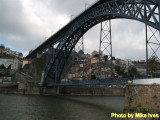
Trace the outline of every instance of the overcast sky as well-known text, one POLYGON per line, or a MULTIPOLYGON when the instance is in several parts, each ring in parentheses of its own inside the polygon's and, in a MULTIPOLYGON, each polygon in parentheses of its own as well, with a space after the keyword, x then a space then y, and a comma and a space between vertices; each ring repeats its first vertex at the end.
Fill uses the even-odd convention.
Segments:
MULTIPOLYGON (((87 8, 97 0, 0 0, 0 43, 4 44, 6 47, 10 47, 13 50, 21 52, 27 55, 28 51, 35 48, 56 32, 63 26, 67 24, 70 20, 72 15, 77 15, 85 9, 85 3, 87 3, 87 8)), ((136 21, 123 19, 112 20, 112 33, 113 51, 113 55, 117 58, 139 60, 145 59, 145 30, 144 24, 136 21)), ((87 32, 84 36, 85 52, 91 53, 94 50, 99 50, 100 27, 100 23, 87 32)))

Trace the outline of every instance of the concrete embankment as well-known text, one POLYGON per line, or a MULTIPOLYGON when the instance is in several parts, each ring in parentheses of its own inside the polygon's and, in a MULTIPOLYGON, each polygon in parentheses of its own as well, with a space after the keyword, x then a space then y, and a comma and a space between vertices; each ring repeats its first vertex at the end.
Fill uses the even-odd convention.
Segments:
POLYGON ((68 86, 64 87, 60 86, 62 87, 48 88, 37 88, 37 89, 33 91, 29 90, 24 90, 16 88, 0 88, 0 93, 4 93, 8 94, 6 93, 22 94, 34 94, 51 95, 85 95, 83 96, 88 95, 97 95, 108 96, 106 95, 115 96, 124 96, 125 94, 125 89, 123 88, 109 88, 97 86, 68 86))
POLYGON ((138 85, 127 85, 126 87, 125 100, 124 111, 125 113, 129 112, 134 113, 160 113, 160 85, 156 84, 148 85, 150 84, 140 84, 138 85))
POLYGON ((16 88, 0 88, 0 94, 17 94, 18 93, 18 89, 16 88))
POLYGON ((54 88, 46 89, 48 88, 44 89, 43 88, 42 94, 54 94, 52 93, 56 94, 57 93, 59 95, 107 95, 120 96, 124 96, 125 94, 125 89, 123 88, 109 88, 97 86, 69 86, 65 87, 60 87, 56 89, 57 88, 53 89, 54 88))
POLYGON ((59 91, 60 89, 60 92, 58 93, 63 94, 78 95, 107 95, 120 96, 124 96, 125 94, 125 89, 123 88, 109 88, 97 86, 88 86, 90 87, 86 86, 73 87, 75 86, 71 87, 60 87, 59 91))

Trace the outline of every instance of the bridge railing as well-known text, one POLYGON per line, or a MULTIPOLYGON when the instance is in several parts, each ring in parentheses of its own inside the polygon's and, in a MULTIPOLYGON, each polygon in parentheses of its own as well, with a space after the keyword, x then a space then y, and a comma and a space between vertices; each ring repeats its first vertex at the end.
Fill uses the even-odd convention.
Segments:
POLYGON ((129 82, 127 81, 133 81, 133 78, 126 78, 122 79, 102 79, 88 80, 79 81, 81 80, 75 80, 63 81, 59 83, 55 84, 49 84, 46 86, 71 86, 86 85, 125 85, 129 82))
POLYGON ((133 80, 144 80, 149 78, 145 77, 142 77, 144 78, 135 78, 137 79, 131 78, 127 78, 111 79, 101 79, 83 80, 82 81, 78 80, 74 80, 62 81, 58 83, 50 84, 46 85, 49 87, 58 86, 73 86, 88 85, 108 85, 106 86, 115 85, 125 85, 129 83, 130 81, 132 84, 133 80))

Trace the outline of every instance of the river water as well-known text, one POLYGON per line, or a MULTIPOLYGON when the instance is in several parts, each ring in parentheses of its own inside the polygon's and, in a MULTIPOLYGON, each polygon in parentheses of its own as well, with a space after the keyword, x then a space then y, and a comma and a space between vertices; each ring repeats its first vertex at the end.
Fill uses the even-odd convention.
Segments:
POLYGON ((0 120, 115 120, 110 118, 110 113, 114 112, 118 113, 122 113, 123 111, 124 101, 124 97, 103 96, 54 96, 26 95, 7 95, 1 94, 0 97, 0 120))

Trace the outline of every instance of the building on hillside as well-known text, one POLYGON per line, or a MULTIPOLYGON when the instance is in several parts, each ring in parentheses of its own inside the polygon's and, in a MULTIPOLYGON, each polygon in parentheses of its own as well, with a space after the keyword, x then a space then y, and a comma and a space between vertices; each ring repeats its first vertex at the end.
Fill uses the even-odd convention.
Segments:
POLYGON ((10 77, 0 77, 0 84, 12 84, 12 78, 10 77))
POLYGON ((22 53, 18 53, 18 55, 16 55, 20 58, 23 58, 23 54, 22 53))
POLYGON ((121 67, 125 68, 126 66, 127 68, 127 61, 125 60, 121 60, 121 67))
POLYGON ((145 60, 140 60, 140 63, 145 63, 145 60))
POLYGON ((5 48, 5 49, 4 53, 8 55, 13 54, 15 53, 9 49, 11 48, 5 48))
POLYGON ((115 61, 115 65, 117 65, 121 67, 125 67, 124 68, 126 67, 127 68, 131 66, 133 66, 133 64, 131 60, 130 59, 124 60, 120 59, 116 59, 115 61))
POLYGON ((22 60, 17 58, 0 58, 0 65, 4 64, 3 65, 7 68, 11 65, 11 69, 16 70, 17 70, 22 67, 22 60))
POLYGON ((87 53, 86 55, 85 53, 86 58, 89 59, 91 58, 91 55, 87 53))
POLYGON ((127 68, 131 66, 133 66, 132 60, 128 59, 126 61, 127 64, 126 65, 127 68))
POLYGON ((75 73, 78 72, 79 68, 79 66, 75 65, 74 64, 71 68, 71 73, 75 73))
POLYGON ((5 51, 5 46, 4 45, 0 45, 0 54, 3 54, 5 51))
POLYGON ((97 58, 93 58, 92 60, 91 58, 91 64, 98 64, 98 59, 97 58))
POLYGON ((120 66, 121 66, 121 59, 116 59, 115 61, 115 65, 120 66))
POLYGON ((141 75, 146 75, 146 69, 142 68, 136 68, 137 70, 140 74, 141 75))
POLYGON ((22 67, 23 69, 26 64, 31 64, 32 63, 32 59, 24 59, 22 65, 22 67))
POLYGON ((16 51, 12 51, 10 48, 6 48, 2 45, 0 45, 0 54, 4 54, 16 57, 21 58, 23 58, 23 54, 16 51))

